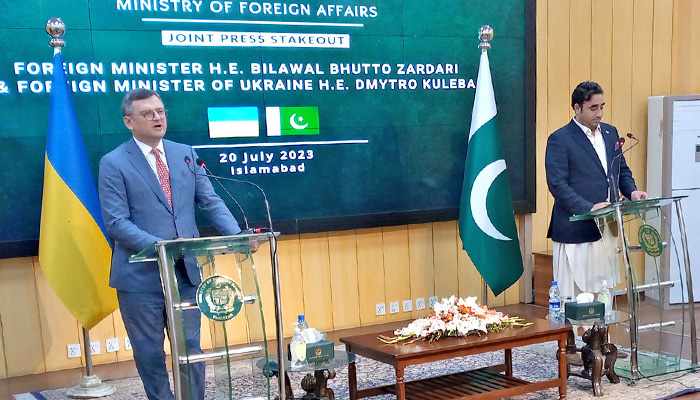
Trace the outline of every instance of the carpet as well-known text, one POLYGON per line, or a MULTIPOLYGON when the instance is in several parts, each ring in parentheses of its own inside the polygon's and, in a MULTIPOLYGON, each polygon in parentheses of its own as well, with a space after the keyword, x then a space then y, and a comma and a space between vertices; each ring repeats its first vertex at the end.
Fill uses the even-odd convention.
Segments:
MULTIPOLYGON (((686 372, 639 380, 632 387, 624 377, 619 384, 610 384, 604 376, 602 382, 603 397, 597 399, 623 399, 627 400, 670 399, 680 394, 700 387, 700 374, 686 372)), ((557 377, 556 342, 548 342, 513 349, 513 366, 514 376, 530 381, 557 377)), ((499 351, 408 367, 405 372, 406 381, 462 371, 500 363, 503 359, 503 352, 499 351)), ((266 379, 251 361, 233 361, 231 372, 232 399, 241 400, 267 398, 266 379)), ((391 366, 358 356, 356 363, 359 389, 394 383, 395 373, 391 366)), ((207 366, 206 400, 223 400, 229 398, 228 371, 224 364, 207 366)), ((116 394, 102 398, 108 400, 146 400, 145 394, 139 378, 128 378, 105 382, 117 388, 116 394)), ((594 399, 590 381, 571 376, 568 381, 567 399, 594 399)), ((66 400, 67 387, 17 395, 13 396, 17 400, 66 400)), ((347 367, 337 369, 337 376, 329 381, 328 386, 333 389, 338 400, 348 399, 347 367)), ((558 390, 554 388, 511 398, 518 400, 533 400, 558 399, 558 390)), ((299 385, 305 373, 292 373, 289 376, 297 398, 305 394, 299 385)), ((277 381, 274 377, 270 382, 272 394, 277 394, 277 381)), ((395 398, 390 395, 372 397, 373 400, 387 400, 395 398)))

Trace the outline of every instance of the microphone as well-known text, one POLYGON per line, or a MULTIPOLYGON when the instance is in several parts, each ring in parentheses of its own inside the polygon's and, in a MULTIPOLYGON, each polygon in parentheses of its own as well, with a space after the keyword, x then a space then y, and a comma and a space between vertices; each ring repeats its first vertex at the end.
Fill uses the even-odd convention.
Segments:
MULTIPOLYGON (((239 209, 243 218, 244 222, 245 228, 241 233, 249 233, 250 230, 247 218, 245 213, 239 202, 235 199, 219 180, 218 181, 217 177, 212 176, 228 196, 236 205, 239 209)), ((189 156, 185 156, 184 160, 187 165, 189 170, 196 176, 202 174, 197 174, 190 166, 191 160, 189 156)))
POLYGON ((628 150, 628 151, 633 147, 637 145, 640 141, 631 133, 627 133, 626 135, 627 137, 632 139, 636 141, 635 142, 628 150))
MULTIPOLYGON (((235 182, 246 184, 253 186, 261 193, 263 197, 266 210, 266 214, 268 221, 268 228, 270 232, 274 232, 272 226, 272 222, 269 203, 266 195, 263 189, 258 185, 252 182, 233 178, 217 176, 213 174, 206 166, 206 164, 201 158, 197 158, 196 164, 203 168, 206 172, 205 176, 214 178, 218 181, 220 179, 235 182)), ((252 233, 259 233, 263 230, 258 227, 258 231, 252 233)))
POLYGON ((625 139, 623 138, 618 138, 618 139, 615 144, 615 151, 619 150, 619 148, 623 146, 625 143, 625 139))

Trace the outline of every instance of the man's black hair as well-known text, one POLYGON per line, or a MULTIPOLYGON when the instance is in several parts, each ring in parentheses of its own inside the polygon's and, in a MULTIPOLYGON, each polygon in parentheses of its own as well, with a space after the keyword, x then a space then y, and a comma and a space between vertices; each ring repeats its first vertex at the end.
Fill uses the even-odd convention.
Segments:
POLYGON ((586 81, 581 83, 576 87, 572 93, 572 97, 571 106, 573 109, 575 104, 579 104, 580 107, 582 107, 583 103, 590 100, 593 95, 598 94, 603 94, 603 90, 599 84, 590 81, 586 81))

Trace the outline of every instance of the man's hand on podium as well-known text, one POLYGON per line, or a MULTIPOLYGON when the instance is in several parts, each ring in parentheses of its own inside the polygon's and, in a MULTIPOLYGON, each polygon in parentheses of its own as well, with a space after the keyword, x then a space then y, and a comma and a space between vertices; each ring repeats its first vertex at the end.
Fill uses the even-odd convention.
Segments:
POLYGON ((638 190, 631 192, 631 199, 632 201, 643 200, 648 199, 648 194, 644 191, 638 190))
MULTIPOLYGON (((260 242, 255 239, 250 239, 249 242, 252 253, 256 253, 260 246, 260 242)), ((248 228, 238 233, 241 234, 246 234, 261 233, 262 229, 260 228, 248 228)))
POLYGON ((260 244, 257 240, 253 239, 254 240, 250 240, 250 245, 251 251, 252 253, 256 253, 260 246, 260 244))
POLYGON ((601 202, 594 204, 590 211, 593 211, 607 206, 611 204, 610 202, 604 201, 606 202, 601 202))

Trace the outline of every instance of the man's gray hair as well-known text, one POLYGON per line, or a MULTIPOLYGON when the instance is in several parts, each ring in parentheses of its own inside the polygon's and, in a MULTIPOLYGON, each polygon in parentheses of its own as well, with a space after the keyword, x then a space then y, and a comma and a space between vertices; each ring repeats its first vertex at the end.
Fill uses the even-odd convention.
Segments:
POLYGON ((121 108, 124 116, 131 115, 133 111, 132 105, 133 101, 146 99, 155 96, 162 100, 159 94, 153 90, 142 88, 132 90, 125 94, 124 99, 123 97, 121 108))

